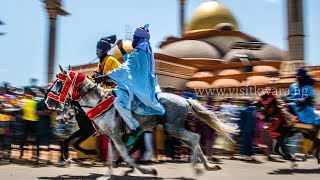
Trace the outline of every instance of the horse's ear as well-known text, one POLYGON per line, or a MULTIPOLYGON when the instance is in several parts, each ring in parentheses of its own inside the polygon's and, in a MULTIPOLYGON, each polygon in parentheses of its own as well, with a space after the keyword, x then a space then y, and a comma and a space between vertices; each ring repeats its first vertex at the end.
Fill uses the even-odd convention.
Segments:
POLYGON ((71 71, 71 66, 69 65, 68 67, 68 71, 71 71))
POLYGON ((65 70, 61 67, 63 66, 59 65, 60 71, 63 73, 65 73, 65 70))

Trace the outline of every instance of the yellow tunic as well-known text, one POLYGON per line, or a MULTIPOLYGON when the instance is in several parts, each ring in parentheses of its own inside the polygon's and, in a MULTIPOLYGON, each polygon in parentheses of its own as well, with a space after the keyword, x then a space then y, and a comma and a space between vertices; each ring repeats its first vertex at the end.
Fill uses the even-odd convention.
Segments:
MULTIPOLYGON (((107 74, 113 70, 119 67, 120 65, 121 67, 121 64, 117 59, 112 56, 106 56, 103 60, 102 62, 99 62, 98 67, 98 72, 104 72, 102 73, 107 74)), ((103 85, 102 83, 102 87, 108 89, 110 89, 115 87, 115 84, 109 85, 108 85, 104 83, 103 85)), ((111 79, 110 81, 107 81, 111 83, 112 83, 111 79)))
POLYGON ((35 100, 29 99, 22 99, 21 101, 23 105, 22 107, 23 113, 23 117, 21 117, 25 120, 33 121, 37 121, 38 119, 37 115, 36 114, 36 108, 37 102, 35 100))

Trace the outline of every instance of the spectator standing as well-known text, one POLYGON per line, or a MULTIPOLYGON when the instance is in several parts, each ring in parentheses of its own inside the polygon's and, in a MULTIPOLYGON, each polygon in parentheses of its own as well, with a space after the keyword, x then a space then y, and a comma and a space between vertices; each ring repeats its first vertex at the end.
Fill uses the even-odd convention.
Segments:
POLYGON ((37 103, 34 99, 34 97, 31 93, 29 94, 26 93, 23 99, 21 100, 22 104, 23 116, 22 116, 24 127, 24 138, 21 144, 20 145, 20 158, 23 158, 24 148, 24 146, 27 142, 29 136, 35 136, 36 132, 37 119, 36 110, 37 103))
POLYGON ((36 115, 38 116, 38 120, 36 124, 36 129, 37 149, 37 158, 39 158, 40 148, 40 147, 38 146, 43 145, 47 146, 47 151, 49 148, 50 143, 51 139, 52 133, 51 119, 52 111, 48 109, 45 103, 45 99, 43 98, 37 103, 36 110, 36 115))

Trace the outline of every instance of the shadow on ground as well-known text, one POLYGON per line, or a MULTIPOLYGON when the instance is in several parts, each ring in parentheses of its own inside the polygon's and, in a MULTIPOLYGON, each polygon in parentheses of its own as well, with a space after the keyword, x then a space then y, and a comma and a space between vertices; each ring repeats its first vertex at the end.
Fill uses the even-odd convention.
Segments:
POLYGON ((318 168, 316 169, 281 169, 275 170, 271 172, 267 173, 269 174, 274 175, 286 175, 303 174, 320 174, 320 169, 318 168))
POLYGON ((100 177, 102 177, 105 175, 101 174, 91 174, 86 176, 81 176, 65 175, 61 175, 54 177, 38 177, 38 179, 53 180, 69 180, 73 179, 73 180, 77 179, 82 180, 82 179, 89 180, 94 180, 100 177))
MULTIPOLYGON (((87 176, 80 176, 64 175, 60 175, 56 177, 38 177, 38 179, 51 180, 76 180, 74 179, 81 180, 95 180, 104 176, 103 174, 91 174, 87 176)), ((197 179, 181 177, 175 178, 167 178, 155 177, 137 176, 120 176, 114 175, 109 179, 112 180, 159 180, 163 179, 178 180, 195 180, 197 179)))

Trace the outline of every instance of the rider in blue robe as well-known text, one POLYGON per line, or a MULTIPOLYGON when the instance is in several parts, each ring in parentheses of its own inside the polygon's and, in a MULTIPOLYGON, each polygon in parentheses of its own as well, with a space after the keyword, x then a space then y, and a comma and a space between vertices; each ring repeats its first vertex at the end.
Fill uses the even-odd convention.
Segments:
POLYGON ((315 93, 314 94, 312 85, 314 84, 314 80, 308 75, 306 70, 303 67, 298 69, 296 74, 297 78, 297 82, 294 83, 290 85, 289 90, 289 97, 293 102, 288 103, 289 106, 294 112, 298 117, 302 123, 309 124, 313 124, 320 125, 319 118, 315 113, 314 105, 315 93))
POLYGON ((157 93, 161 92, 154 69, 154 59, 149 40, 150 36, 148 29, 148 24, 143 27, 137 28, 134 34, 132 44, 134 50, 128 55, 122 47, 122 42, 119 40, 117 44, 123 56, 125 62, 121 66, 107 74, 95 78, 95 82, 100 82, 110 78, 117 84, 117 88, 113 90, 116 96, 114 103, 114 105, 117 110, 130 129, 134 136, 141 134, 142 130, 141 130, 139 122, 133 117, 132 113, 140 115, 163 115, 165 111, 164 107, 159 103, 156 97, 157 93))

